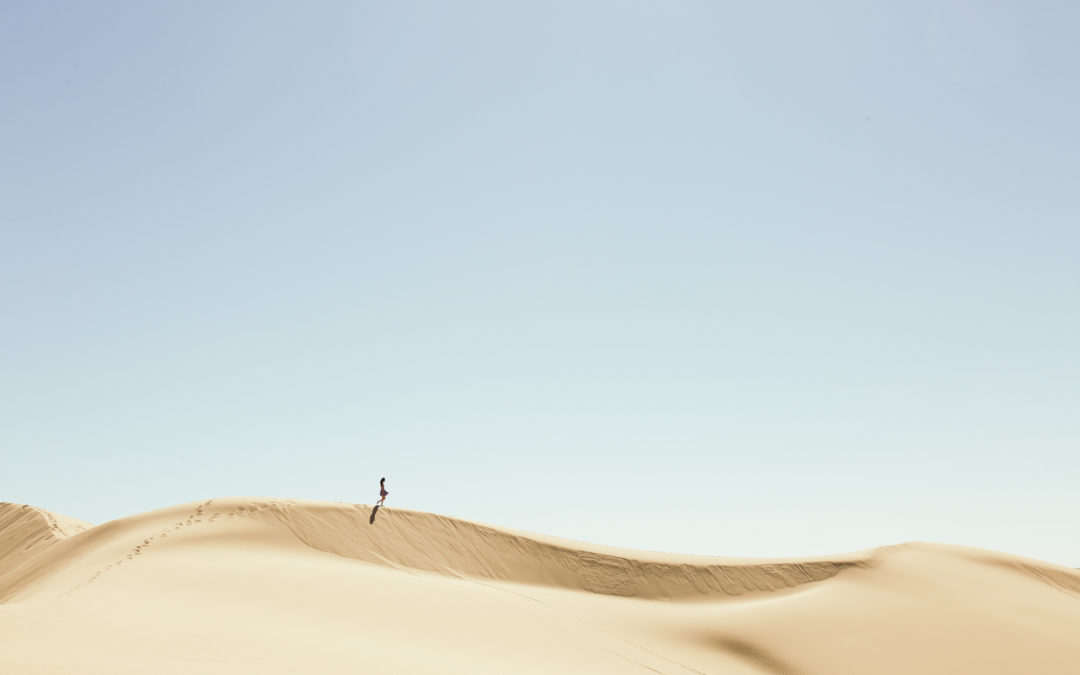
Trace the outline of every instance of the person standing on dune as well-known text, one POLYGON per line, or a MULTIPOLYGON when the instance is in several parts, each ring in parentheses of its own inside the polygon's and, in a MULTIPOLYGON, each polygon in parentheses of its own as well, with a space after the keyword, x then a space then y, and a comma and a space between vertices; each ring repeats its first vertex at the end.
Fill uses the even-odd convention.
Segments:
POLYGON ((389 494, 385 487, 385 477, 380 479, 380 498, 377 504, 379 506, 383 506, 385 499, 389 494))

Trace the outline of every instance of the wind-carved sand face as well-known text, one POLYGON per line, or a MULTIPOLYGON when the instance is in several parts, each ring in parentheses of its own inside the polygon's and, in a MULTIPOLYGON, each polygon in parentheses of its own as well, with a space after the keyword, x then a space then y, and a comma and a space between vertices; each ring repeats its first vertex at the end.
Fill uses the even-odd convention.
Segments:
POLYGON ((0 633, 20 636, 0 650, 0 672, 144 672, 148 664, 200 673, 289 672, 349 673, 358 671, 507 673, 580 672, 869 673, 1065 673, 1080 660, 1080 571, 998 553, 943 545, 911 544, 804 560, 746 560, 663 554, 598 546, 395 508, 372 518, 371 506, 290 500, 210 499, 93 526, 27 506, 0 503, 0 633), (56 633, 63 633, 65 649, 55 649, 56 633))

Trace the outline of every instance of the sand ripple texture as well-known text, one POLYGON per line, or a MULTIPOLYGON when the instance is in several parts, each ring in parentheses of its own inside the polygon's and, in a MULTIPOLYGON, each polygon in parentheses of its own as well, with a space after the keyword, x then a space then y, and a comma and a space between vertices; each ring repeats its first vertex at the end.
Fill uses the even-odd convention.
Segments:
POLYGON ((604 547, 426 513, 353 504, 276 499, 227 498, 206 500, 140 514, 95 526, 30 506, 0 503, 0 673, 361 673, 497 673, 604 672, 831 674, 858 673, 1080 673, 1080 571, 992 551, 917 542, 815 559, 755 560, 665 554, 604 547))

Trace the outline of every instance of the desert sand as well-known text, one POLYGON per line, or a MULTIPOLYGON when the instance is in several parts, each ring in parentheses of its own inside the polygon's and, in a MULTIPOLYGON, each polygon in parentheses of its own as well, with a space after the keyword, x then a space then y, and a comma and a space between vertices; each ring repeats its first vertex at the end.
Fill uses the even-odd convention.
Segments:
POLYGON ((686 673, 777 674, 1080 673, 1080 571, 998 552, 936 544, 912 543, 820 558, 770 560, 700 557, 615 549, 390 507, 310 501, 226 498, 171 507, 94 526, 31 506, 0 503, 0 673, 686 673))

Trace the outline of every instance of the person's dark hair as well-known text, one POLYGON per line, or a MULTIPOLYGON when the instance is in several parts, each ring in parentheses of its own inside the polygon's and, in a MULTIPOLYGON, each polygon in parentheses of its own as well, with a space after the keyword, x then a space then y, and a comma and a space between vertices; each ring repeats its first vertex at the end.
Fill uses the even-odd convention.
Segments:
POLYGON ((382 477, 380 480, 380 482, 381 484, 385 482, 385 477, 382 477))

